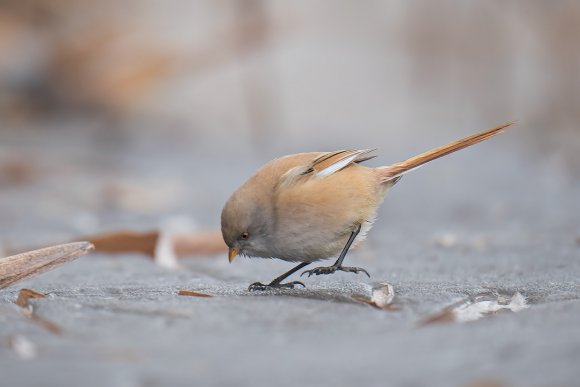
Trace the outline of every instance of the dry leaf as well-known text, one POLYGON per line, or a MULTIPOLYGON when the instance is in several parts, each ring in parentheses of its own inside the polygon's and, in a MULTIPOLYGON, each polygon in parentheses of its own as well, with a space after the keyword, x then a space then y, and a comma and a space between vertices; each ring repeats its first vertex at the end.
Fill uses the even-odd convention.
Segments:
POLYGON ((95 247, 89 242, 77 242, 54 246, 27 252, 0 259, 0 289, 50 270, 75 259, 90 252, 95 247))
POLYGON ((512 295, 499 294, 494 292, 492 293, 487 292, 480 294, 447 307, 442 311, 424 320, 420 325, 439 323, 459 322, 460 323, 474 321, 484 317, 493 315, 499 312, 518 312, 529 307, 525 298, 521 293, 516 292, 512 295))
POLYGON ((37 315, 29 301, 30 298, 45 298, 47 295, 28 289, 21 289, 17 298, 16 303, 21 309, 22 314, 29 319, 34 322, 40 325, 47 330, 52 333, 57 335, 61 333, 61 328, 56 324, 52 322, 37 315))
POLYGON ((422 325, 426 325, 444 323, 449 323, 456 322, 455 315, 452 309, 450 308, 446 308, 441 312, 427 318, 419 324, 422 325))
POLYGON ((44 298, 47 296, 43 294, 33 290, 24 288, 25 289, 21 289, 18 295, 16 302, 17 305, 23 308, 28 308, 29 306, 29 299, 32 298, 44 298))
POLYGON ((115 232, 84 237, 94 243, 96 253, 141 253, 153 258, 159 236, 159 232, 155 231, 147 232, 117 231, 119 232, 115 232))
POLYGON ((375 284, 372 288, 370 297, 366 296, 353 296, 352 298, 356 301, 367 304, 379 309, 392 311, 393 310, 398 310, 397 306, 391 305, 395 295, 394 290, 391 284, 384 282, 375 284))
MULTIPOLYGON (((157 248, 162 239, 159 231, 142 232, 122 231, 109 233, 84 237, 95 245, 96 252, 101 253, 141 253, 150 257, 155 258, 158 250, 157 248)), ((226 252, 227 248, 219 231, 208 231, 206 232, 193 232, 186 234, 180 234, 169 236, 169 241, 175 255, 181 257, 189 255, 206 255, 226 252)))
POLYGON ((178 295, 186 296, 203 297, 214 297, 211 295, 207 294, 193 291, 185 290, 179 290, 178 295))

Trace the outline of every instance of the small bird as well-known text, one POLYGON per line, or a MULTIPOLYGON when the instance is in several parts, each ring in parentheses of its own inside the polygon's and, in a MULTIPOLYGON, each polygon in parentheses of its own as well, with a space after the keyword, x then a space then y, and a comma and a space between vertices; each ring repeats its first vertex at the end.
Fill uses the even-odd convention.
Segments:
POLYGON ((237 190, 229 198, 221 212, 221 227, 223 238, 229 249, 230 264, 238 255, 267 258, 275 258, 300 263, 267 284, 256 282, 249 286, 249 291, 264 290, 272 288, 293 288, 297 285, 306 286, 300 281, 283 282, 287 277, 316 261, 338 256, 336 262, 330 266, 317 267, 303 272, 309 276, 331 274, 337 271, 369 274, 364 268, 343 266, 344 259, 349 249, 363 240, 375 221, 378 209, 387 191, 399 181, 403 175, 431 161, 488 139, 503 132, 513 121, 431 150, 404 161, 387 166, 370 168, 359 164, 376 156, 370 155, 375 149, 299 153, 278 158, 265 164, 237 190))

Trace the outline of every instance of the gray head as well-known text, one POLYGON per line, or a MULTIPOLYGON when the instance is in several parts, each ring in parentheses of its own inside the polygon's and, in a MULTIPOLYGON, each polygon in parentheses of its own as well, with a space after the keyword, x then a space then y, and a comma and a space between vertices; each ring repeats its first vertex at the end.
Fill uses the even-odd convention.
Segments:
POLYGON ((232 262, 238 254, 251 256, 264 257, 270 257, 268 250, 268 243, 273 223, 272 217, 273 211, 268 207, 270 203, 268 200, 261 200, 254 195, 248 190, 243 187, 231 196, 223 208, 221 215, 221 227, 223 238, 229 249, 229 261, 232 262))

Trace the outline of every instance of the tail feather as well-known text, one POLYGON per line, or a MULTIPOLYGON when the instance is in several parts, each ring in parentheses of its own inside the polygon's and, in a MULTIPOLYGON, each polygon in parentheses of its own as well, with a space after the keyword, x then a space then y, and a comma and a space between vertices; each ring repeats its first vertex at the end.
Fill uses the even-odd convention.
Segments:
POLYGON ((404 161, 385 167, 380 168, 383 182, 391 182, 395 179, 399 178, 403 175, 431 161, 444 156, 486 140, 499 134, 503 133, 504 129, 514 124, 514 121, 511 121, 494 128, 469 136, 459 140, 423 153, 404 161))

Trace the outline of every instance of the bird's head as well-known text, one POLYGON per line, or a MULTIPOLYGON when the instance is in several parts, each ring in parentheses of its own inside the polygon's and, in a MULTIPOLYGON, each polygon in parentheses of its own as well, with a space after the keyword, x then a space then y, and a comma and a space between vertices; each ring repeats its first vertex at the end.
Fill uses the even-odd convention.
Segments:
POLYGON ((221 227, 223 238, 229 249, 228 256, 230 263, 239 255, 264 257, 269 256, 267 247, 271 229, 271 218, 269 209, 265 207, 269 202, 260 200, 243 187, 232 195, 226 203, 221 214, 221 227))

